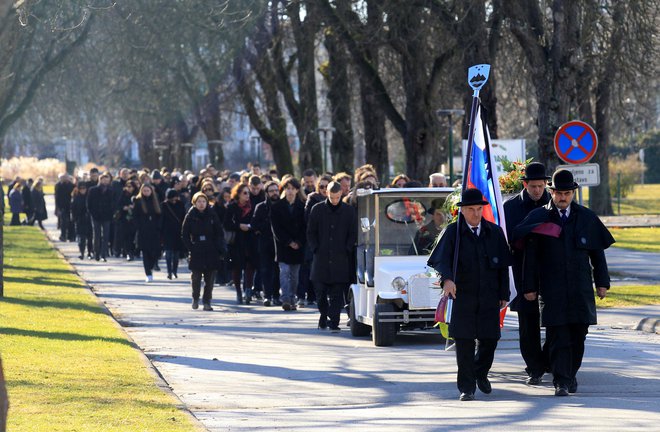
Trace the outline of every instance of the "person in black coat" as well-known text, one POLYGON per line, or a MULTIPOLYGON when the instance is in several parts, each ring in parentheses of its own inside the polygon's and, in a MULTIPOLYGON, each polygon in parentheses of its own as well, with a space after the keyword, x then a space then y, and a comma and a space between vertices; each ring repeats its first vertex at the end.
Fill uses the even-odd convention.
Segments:
POLYGON ((137 231, 138 246, 141 251, 146 278, 147 283, 154 281, 152 271, 161 254, 161 235, 162 210, 159 203, 158 198, 152 185, 148 184, 144 184, 135 198, 133 205, 133 215, 135 220, 137 231))
POLYGON ((282 308, 286 311, 291 310, 296 310, 296 293, 300 268, 304 257, 305 234, 304 205, 302 201, 298 196, 301 186, 297 178, 291 177, 283 181, 280 188, 285 197, 272 205, 271 216, 271 223, 276 252, 276 261, 279 267, 282 308))
POLYGON ((208 205, 208 197, 202 192, 198 192, 193 195, 192 201, 193 205, 184 218, 181 233, 184 245, 189 252, 189 267, 191 271, 192 289, 192 309, 198 309, 201 286, 201 280, 204 279, 204 291, 202 299, 204 311, 213 311, 211 306, 212 294, 215 272, 219 266, 221 257, 226 251, 222 225, 215 212, 208 205))
POLYGON ((233 238, 228 246, 232 271, 232 277, 236 291, 237 301, 240 305, 244 300, 248 305, 251 300, 254 271, 259 259, 253 230, 250 224, 253 214, 253 209, 250 199, 250 193, 246 184, 238 183, 232 190, 232 201, 226 209, 224 224, 224 229, 232 234, 233 238), (241 287, 241 276, 244 272, 244 296, 241 287))
POLYGON ((462 194, 461 202, 457 203, 461 212, 458 221, 448 225, 441 235, 438 242, 429 259, 428 264, 440 273, 444 294, 454 299, 448 334, 455 339, 457 366, 458 364, 457 383, 461 401, 473 400, 476 386, 486 394, 491 393, 491 385, 487 376, 492 365, 494 354, 500 335, 499 317, 501 308, 506 307, 510 296, 508 267, 510 263, 509 249, 503 230, 498 226, 482 218, 483 206, 488 204, 478 189, 468 188, 462 194), (457 239, 457 230, 460 237, 456 271, 454 272, 455 247, 457 239), (475 339, 479 341, 477 350, 475 355, 475 339))
MULTIPOLYGON (((307 306, 313 305, 316 300, 315 291, 310 276, 313 255, 307 243, 305 246, 305 255, 300 270, 298 290, 298 297, 299 299, 298 306, 302 306, 304 303, 303 299, 307 296, 307 306)), ((315 190, 307 195, 305 203, 305 223, 307 223, 312 207, 318 203, 327 199, 327 185, 332 181, 332 177, 328 175, 322 175, 316 182, 315 190)), ((313 173, 313 170, 309 170, 308 173, 313 173)), ((315 173, 313 178, 316 178, 315 173)))
POLYGON ((307 240, 313 254, 313 258, 310 277, 314 285, 317 303, 320 314, 318 325, 320 329, 325 329, 328 325, 332 331, 339 331, 340 310, 345 303, 344 296, 344 287, 353 280, 353 274, 354 264, 350 262, 353 256, 357 238, 357 218, 355 208, 341 201, 342 191, 340 183, 333 180, 328 186, 328 198, 324 201, 315 205, 310 212, 307 228, 307 240))
POLYGON ((43 178, 39 177, 32 187, 31 194, 31 202, 33 214, 32 215, 33 221, 36 221, 41 229, 45 230, 42 222, 48 218, 48 215, 44 196, 43 187, 43 178))
POLYGON ((69 231, 71 227, 70 220, 71 211, 72 193, 75 186, 67 174, 62 174, 59 180, 55 185, 54 191, 55 197, 55 213, 58 218, 58 222, 61 232, 59 239, 61 241, 66 241, 71 237, 69 231))
POLYGON ((90 187, 87 194, 87 208, 92 220, 92 224, 94 239, 94 253, 96 261, 102 260, 107 262, 110 230, 110 226, 113 216, 113 198, 110 186, 111 177, 109 173, 105 172, 99 178, 98 185, 90 187))
POLYGON ((271 304, 282 305, 279 292, 279 275, 278 268, 275 261, 275 248, 271 223, 271 213, 272 207, 279 199, 280 192, 277 183, 273 181, 267 181, 264 187, 266 195, 266 200, 258 204, 255 209, 251 222, 252 229, 257 240, 259 263, 259 270, 262 275, 262 280, 264 291, 264 298, 263 302, 264 306, 271 306, 271 304))
POLYGON ((87 248, 88 259, 92 259, 93 247, 93 239, 91 222, 91 218, 87 209, 87 196, 88 190, 86 182, 81 182, 74 190, 72 196, 72 202, 70 206, 71 220, 74 222, 78 245, 80 253, 79 258, 84 260, 85 252, 87 248))
POLYGON ((34 221, 33 216, 34 212, 32 202, 32 197, 31 190, 34 182, 32 178, 27 179, 21 192, 23 199, 23 211, 26 215, 25 224, 33 225, 34 221))
POLYGON ((167 279, 178 278, 178 266, 180 254, 183 249, 183 243, 180 235, 185 214, 184 204, 180 201, 178 191, 169 188, 166 192, 166 200, 162 204, 163 221, 161 229, 161 233, 167 266, 167 279))
POLYGON ((547 181, 550 177, 546 176, 544 164, 533 162, 526 166, 525 173, 522 178, 524 189, 518 194, 506 201, 503 206, 506 220, 507 237, 511 246, 513 255, 512 268, 517 295, 511 302, 509 306, 512 311, 517 311, 519 326, 519 343, 521 354, 526 364, 525 370, 528 375, 526 383, 530 385, 539 385, 547 368, 547 345, 541 346, 540 320, 538 300, 528 301, 524 298, 522 280, 523 250, 515 247, 513 240, 513 231, 531 211, 547 204, 550 199, 550 194, 546 191, 547 181))
POLYGON ((514 242, 521 238, 524 243, 523 290, 525 298, 529 301, 539 298, 541 325, 545 327, 550 363, 556 396, 564 396, 577 391, 576 375, 582 363, 585 340, 589 326, 597 323, 596 308, 594 294, 594 282, 596 287, 596 295, 601 299, 605 297, 610 286, 610 282, 604 250, 614 243, 614 239, 595 213, 573 201, 575 190, 578 186, 569 170, 559 170, 554 173, 551 186, 551 201, 545 206, 532 211, 514 231, 514 242))
POLYGON ((136 247, 135 243, 136 231, 136 227, 133 212, 134 206, 133 201, 139 190, 139 184, 135 181, 129 179, 126 183, 117 201, 114 216, 115 225, 117 232, 117 242, 116 247, 121 256, 126 257, 127 261, 133 261, 136 254, 136 247))

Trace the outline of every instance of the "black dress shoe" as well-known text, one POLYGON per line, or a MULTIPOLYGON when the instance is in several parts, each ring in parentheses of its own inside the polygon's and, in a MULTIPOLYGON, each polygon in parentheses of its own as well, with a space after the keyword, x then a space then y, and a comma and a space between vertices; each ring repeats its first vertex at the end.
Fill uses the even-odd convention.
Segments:
POLYGON ((569 394, 568 387, 564 385, 560 385, 555 388, 555 396, 568 396, 569 394))
POLYGON ((319 329, 323 329, 323 330, 327 328, 327 318, 325 317, 321 317, 319 318, 318 327, 319 329))
POLYGON ((572 394, 577 392, 578 384, 576 378, 573 378, 573 380, 569 386, 568 387, 568 392, 572 394))
POLYGON ((477 381, 477 385, 480 390, 481 391, 485 394, 490 394, 492 391, 492 387, 487 377, 483 377, 485 378, 478 378, 477 381))
POLYGON ((528 385, 532 385, 536 386, 541 384, 542 382, 542 376, 531 375, 526 381, 527 386, 528 385))
POLYGON ((471 401, 475 399, 474 394, 472 393, 461 393, 460 397, 459 398, 460 401, 471 401))

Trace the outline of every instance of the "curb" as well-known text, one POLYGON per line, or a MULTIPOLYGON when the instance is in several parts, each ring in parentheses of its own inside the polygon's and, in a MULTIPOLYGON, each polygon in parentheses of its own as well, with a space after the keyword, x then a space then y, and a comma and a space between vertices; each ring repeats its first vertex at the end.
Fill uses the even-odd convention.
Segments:
POLYGON ((191 410, 179 397, 173 390, 165 378, 147 355, 133 339, 122 325, 120 321, 107 306, 98 296, 95 291, 93 286, 88 283, 77 270, 73 264, 69 261, 49 234, 49 230, 47 228, 44 232, 45 237, 59 257, 66 263, 71 270, 80 280, 84 286, 111 321, 119 330, 137 352, 141 361, 150 375, 154 378, 154 383, 160 390, 169 395, 177 402, 173 406, 183 412, 191 421, 198 431, 208 431, 208 428, 195 415, 191 410))
POLYGON ((640 321, 635 328, 635 330, 639 330, 647 333, 651 333, 660 334, 660 318, 647 317, 640 320, 640 321))

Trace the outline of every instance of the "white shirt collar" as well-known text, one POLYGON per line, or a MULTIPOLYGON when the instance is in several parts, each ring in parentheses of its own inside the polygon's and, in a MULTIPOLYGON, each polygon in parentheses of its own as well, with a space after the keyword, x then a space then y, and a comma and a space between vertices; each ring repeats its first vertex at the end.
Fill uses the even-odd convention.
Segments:
MULTIPOLYGON (((569 217, 570 215, 570 208, 571 210, 570 204, 565 210, 566 217, 569 217)), ((561 217, 562 216, 562 212, 558 207, 559 216, 561 217)))
MULTIPOLYGON (((479 236, 481 231, 481 221, 476 227, 477 228, 477 232, 476 235, 479 236)), ((474 232, 473 228, 476 228, 473 226, 469 224, 468 225, 470 229, 470 230, 474 232)))

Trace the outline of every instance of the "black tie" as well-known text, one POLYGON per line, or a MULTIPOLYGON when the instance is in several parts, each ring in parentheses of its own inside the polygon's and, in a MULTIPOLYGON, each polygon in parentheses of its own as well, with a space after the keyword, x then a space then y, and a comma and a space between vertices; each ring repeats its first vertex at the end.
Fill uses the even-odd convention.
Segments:
POLYGON ((473 230, 474 234, 474 235, 478 237, 478 227, 472 227, 471 229, 473 230))
POLYGON ((560 209, 561 215, 561 219, 562 225, 565 224, 568 218, 568 216, 566 214, 567 209, 562 209, 561 211, 560 209))

